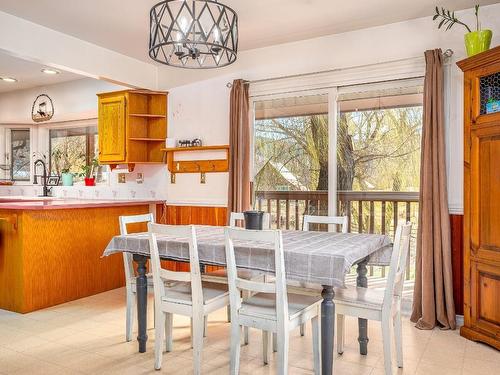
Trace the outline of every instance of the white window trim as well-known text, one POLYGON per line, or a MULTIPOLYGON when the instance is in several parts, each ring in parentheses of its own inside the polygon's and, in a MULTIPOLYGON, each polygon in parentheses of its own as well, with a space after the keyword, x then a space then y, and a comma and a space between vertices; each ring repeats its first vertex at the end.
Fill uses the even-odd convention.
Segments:
POLYGON ((270 95, 293 93, 315 90, 326 90, 330 88, 396 80, 422 77, 425 73, 425 61, 423 57, 407 59, 347 68, 341 68, 325 72, 313 73, 294 76, 259 80, 251 83, 249 93, 250 97, 264 97, 270 95))
POLYGON ((82 127, 97 126, 97 117, 78 120, 56 122, 39 124, 0 124, 0 139, 5 139, 5 141, 0 147, 0 164, 6 164, 6 154, 9 153, 9 164, 11 159, 10 150, 10 130, 15 129, 23 129, 30 130, 30 181, 16 181, 16 185, 32 185, 34 170, 33 162, 44 155, 49 159, 49 149, 50 145, 49 130, 54 129, 77 128, 82 127))
POLYGON ((33 126, 29 125, 15 124, 8 124, 0 127, 0 134, 2 134, 5 141, 3 144, 3 151, 1 157, 1 164, 12 164, 11 141, 11 130, 30 130, 30 176, 28 181, 22 181, 16 180, 16 185, 32 185, 34 153, 36 146, 34 139, 34 131, 33 126), (8 154, 8 160, 6 159, 8 154))

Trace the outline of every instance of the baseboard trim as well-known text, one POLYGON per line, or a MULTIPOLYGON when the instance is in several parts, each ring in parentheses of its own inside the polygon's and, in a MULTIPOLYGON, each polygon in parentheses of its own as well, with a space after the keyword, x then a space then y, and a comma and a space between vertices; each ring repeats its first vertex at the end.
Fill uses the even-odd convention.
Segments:
POLYGON ((457 328, 463 326, 464 324, 464 316, 462 315, 456 315, 456 322, 457 328))

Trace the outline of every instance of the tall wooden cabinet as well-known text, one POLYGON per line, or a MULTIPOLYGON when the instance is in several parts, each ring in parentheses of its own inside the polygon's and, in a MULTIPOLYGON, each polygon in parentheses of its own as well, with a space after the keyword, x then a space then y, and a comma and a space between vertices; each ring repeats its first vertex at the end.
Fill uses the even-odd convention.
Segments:
POLYGON ((99 150, 99 163, 104 164, 110 164, 113 169, 118 164, 128 164, 130 170, 134 169, 135 164, 145 164, 164 163, 164 154, 162 150, 165 146, 165 140, 167 136, 167 93, 145 90, 127 90, 98 94, 98 128, 99 150))
POLYGON ((464 97, 465 101, 464 124, 464 325, 461 329, 461 335, 469 339, 486 343, 500 350, 500 111, 495 111, 500 101, 500 47, 490 50, 457 63, 464 72, 464 97))

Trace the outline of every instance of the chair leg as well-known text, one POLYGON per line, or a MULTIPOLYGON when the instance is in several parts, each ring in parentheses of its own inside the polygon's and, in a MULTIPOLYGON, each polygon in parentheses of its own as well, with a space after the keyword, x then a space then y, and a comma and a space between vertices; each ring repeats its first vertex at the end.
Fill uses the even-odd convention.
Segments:
POLYGON ((244 329, 244 345, 248 345, 249 341, 249 327, 245 326, 244 329))
POLYGON ((190 335, 191 345, 191 349, 193 349, 193 318, 190 318, 190 335))
POLYGON ((128 342, 132 340, 133 329, 133 325, 136 307, 136 296, 135 294, 128 291, 127 290, 126 302, 127 306, 126 307, 126 341, 128 342))
POLYGON ((278 333, 274 332, 272 337, 273 343, 273 352, 277 352, 278 348, 277 341, 277 334, 278 333))
POLYGON ((300 325, 300 335, 303 336, 305 335, 305 323, 304 323, 300 325))
POLYGON ((163 349, 164 338, 165 332, 165 324, 166 318, 163 312, 157 311, 155 315, 156 319, 155 326, 155 344, 154 348, 155 354, 155 360, 154 367, 157 371, 161 369, 163 349))
POLYGON ((198 375, 201 374, 202 358, 203 345, 203 341, 204 321, 203 316, 200 316, 193 318, 193 333, 192 337, 193 345, 193 371, 194 375, 198 375))
POLYGON ((341 353, 342 355, 344 350, 345 336, 345 319, 344 315, 338 314, 337 315, 337 333, 336 331, 337 337, 337 353, 341 355, 341 353))
POLYGON ((319 319, 317 315, 316 317, 312 318, 311 322, 312 328, 313 351, 314 369, 314 375, 320 375, 321 371, 321 358, 320 347, 321 343, 319 325, 319 319))
POLYGON ((231 314, 230 305, 228 305, 227 308, 227 322, 229 322, 230 324, 231 320, 231 314))
POLYGON ((391 350, 391 327, 390 320, 391 320, 389 316, 386 317, 384 316, 381 323, 382 325, 382 331, 384 359, 384 366, 386 375, 392 375, 391 350))
POLYGON ((208 325, 208 316, 204 316, 204 324, 203 337, 207 337, 208 325))
POLYGON ((241 342, 241 326, 233 322, 231 325, 230 351, 230 375, 239 375, 239 364, 240 360, 241 342))
POLYGON ((263 347, 263 361, 264 365, 268 365, 271 355, 271 333, 268 331, 262 331, 263 347))
MULTIPOLYGON (((248 345, 249 341, 249 327, 245 326, 243 327, 244 335, 244 345, 248 345)), ((251 297, 251 292, 247 291, 242 291, 242 300, 245 300, 251 297)), ((229 306, 228 307, 229 309, 229 306)))
POLYGON ((171 313, 166 313, 165 335, 166 337, 166 351, 170 353, 173 349, 173 314, 171 313))
POLYGON ((284 327, 282 328, 278 327, 277 338, 278 347, 277 356, 277 375, 287 375, 288 371, 289 334, 288 327, 284 327))
POLYGON ((403 362, 402 335, 402 328, 401 315, 399 310, 394 317, 393 324, 394 322, 394 332, 396 349, 397 361, 397 366, 400 368, 404 367, 403 366, 403 362))

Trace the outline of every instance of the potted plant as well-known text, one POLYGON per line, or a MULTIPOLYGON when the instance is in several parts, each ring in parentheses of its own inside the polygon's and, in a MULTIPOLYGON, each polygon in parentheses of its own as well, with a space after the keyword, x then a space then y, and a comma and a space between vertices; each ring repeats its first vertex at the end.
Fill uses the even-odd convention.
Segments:
POLYGON ((72 173, 70 173, 69 168, 65 168, 61 170, 62 185, 65 186, 73 186, 74 181, 74 177, 72 173))
POLYGON ((480 5, 475 6, 476 27, 476 31, 472 31, 469 26, 455 17, 455 13, 443 8, 435 7, 435 14, 432 20, 439 20, 438 29, 445 27, 446 31, 451 29, 456 24, 462 25, 469 32, 465 34, 465 43, 467 54, 469 57, 488 50, 490 47, 492 36, 492 31, 488 29, 482 30, 479 18, 479 11, 480 5))
POLYGON ((82 174, 84 178, 85 186, 95 186, 95 174, 96 168, 99 165, 97 159, 94 158, 91 162, 91 164, 89 165, 85 165, 82 169, 83 173, 82 174))

